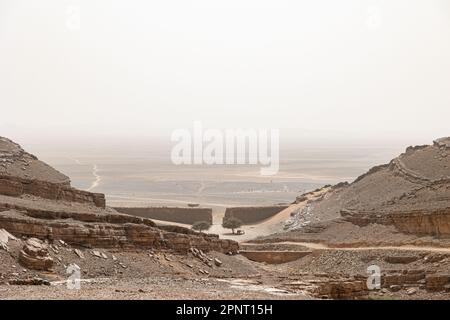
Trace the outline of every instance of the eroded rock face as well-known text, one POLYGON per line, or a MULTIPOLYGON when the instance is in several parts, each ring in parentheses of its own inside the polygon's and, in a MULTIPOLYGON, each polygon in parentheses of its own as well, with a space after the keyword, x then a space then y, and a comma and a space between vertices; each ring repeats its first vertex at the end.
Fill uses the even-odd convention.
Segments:
POLYGON ((38 239, 51 241, 61 240, 76 246, 107 248, 161 248, 186 253, 192 247, 206 251, 237 252, 239 248, 236 242, 228 240, 221 240, 217 236, 198 233, 181 227, 158 227, 149 219, 119 213, 110 208, 105 208, 105 195, 78 190, 71 187, 69 178, 26 152, 18 145, 8 139, 0 137, 0 227, 19 237, 34 238, 25 245, 20 255, 21 262, 30 268, 45 270, 51 267, 51 260, 46 254, 45 244, 38 239))
POLYGON ((304 280, 288 283, 284 286, 288 288, 307 292, 314 297, 322 299, 343 299, 348 300, 359 299, 363 299, 367 297, 369 293, 369 288, 368 290, 366 280, 362 277, 355 278, 353 277, 330 277, 329 275, 321 274, 313 274, 308 276, 304 280))
MULTIPOLYGON (((0 212, 0 226, 8 230, 17 236, 34 237, 42 239, 55 240, 62 240, 70 244, 79 246, 105 248, 162 248, 169 249, 183 253, 187 253, 190 247, 195 247, 207 251, 213 250, 226 253, 239 251, 239 246, 235 241, 219 239, 215 236, 200 233, 194 234, 190 233, 188 234, 169 232, 162 230, 140 221, 112 223, 103 223, 76 221, 72 219, 60 220, 50 220, 27 216, 25 213, 12 210, 0 212)), ((136 217, 130 217, 131 220, 136 217)))
POLYGON ((103 194, 92 193, 75 189, 70 186, 70 180, 68 177, 39 160, 33 155, 26 152, 17 144, 6 138, 0 137, 0 194, 16 197, 19 197, 26 194, 54 200, 60 200, 85 203, 91 203, 99 207, 105 207, 105 199, 103 194))
POLYGON ((54 264, 54 260, 50 257, 47 244, 40 240, 35 238, 31 238, 26 241, 19 255, 19 260, 20 264, 26 268, 36 270, 42 270, 47 271, 51 270, 54 264))
POLYGON ((402 233, 420 236, 450 237, 450 138, 443 138, 435 141, 433 145, 410 147, 403 153, 387 164, 374 167, 359 177, 352 183, 347 185, 343 184, 333 187, 320 199, 310 201, 304 211, 292 218, 299 220, 287 226, 290 229, 302 230, 313 224, 326 221, 335 221, 342 218, 358 226, 366 226, 370 224, 393 225, 402 233))
POLYGON ((426 290, 430 292, 448 292, 450 289, 450 274, 431 271, 429 270, 419 269, 411 270, 404 269, 400 270, 392 270, 381 275, 381 286, 391 291, 397 291, 413 287, 426 290))
POLYGON ((359 212, 342 211, 342 214, 345 219, 359 226, 364 226, 373 223, 388 225, 393 225, 400 231, 407 234, 412 234, 420 236, 424 236, 431 235, 436 237, 445 238, 450 237, 450 208, 443 208, 445 209, 425 210, 414 210, 399 212, 392 212, 381 214, 375 214, 372 212, 359 212))
POLYGON ((5 176, 0 176, 0 194, 16 197, 19 197, 23 195, 32 195, 46 199, 67 201, 85 203, 91 203, 95 206, 105 208, 105 198, 103 194, 96 193, 92 193, 75 189, 66 184, 59 184, 36 180, 31 180, 17 177, 5 176))
POLYGON ((368 289, 367 282, 367 277, 361 275, 351 276, 336 276, 325 274, 306 274, 298 281, 285 283, 284 287, 288 289, 298 290, 306 292, 314 297, 324 299, 366 299, 370 293, 385 293, 402 291, 408 295, 416 293, 419 290, 425 290, 429 292, 450 292, 450 274, 437 272, 431 270, 419 269, 399 269, 397 270, 390 270, 382 273, 380 279, 380 288, 368 289))
POLYGON ((366 282, 362 280, 331 280, 329 281, 319 282, 316 289, 312 291, 315 296, 323 298, 336 299, 359 299, 363 298, 367 296, 369 291, 368 291, 366 282))

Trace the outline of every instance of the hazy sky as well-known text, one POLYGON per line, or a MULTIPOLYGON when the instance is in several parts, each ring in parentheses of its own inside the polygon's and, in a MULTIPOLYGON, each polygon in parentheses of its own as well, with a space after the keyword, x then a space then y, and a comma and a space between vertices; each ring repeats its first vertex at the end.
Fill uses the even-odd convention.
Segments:
POLYGON ((404 138, 417 143, 429 142, 436 137, 450 135, 450 2, 446 0, 313 0, 306 1, 294 0, 166 0, 162 1, 72 0, 0 0, 0 134, 17 139, 40 139, 44 137, 89 136, 165 136, 174 128, 191 128, 193 120, 201 120, 206 127, 219 128, 251 127, 280 128, 289 138, 314 137, 321 139, 339 136, 345 138, 404 138))

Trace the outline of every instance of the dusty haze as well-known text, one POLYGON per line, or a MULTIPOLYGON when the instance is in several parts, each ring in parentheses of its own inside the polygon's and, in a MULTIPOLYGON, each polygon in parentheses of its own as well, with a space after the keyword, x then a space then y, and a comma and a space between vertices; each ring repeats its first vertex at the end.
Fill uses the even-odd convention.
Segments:
POLYGON ((0 121, 2 133, 25 143, 44 137, 159 136, 164 140, 173 128, 191 127, 194 120, 202 120, 206 126, 216 128, 239 127, 265 127, 281 129, 285 139, 320 140, 339 137, 343 141, 351 139, 356 135, 361 139, 402 139, 412 143, 423 143, 448 134, 450 67, 450 6, 447 1, 402 0, 386 1, 347 0, 343 1, 262 1, 258 0, 230 1, 166 1, 162 2, 136 1, 129 3, 114 0, 66 1, 0 0, 0 104, 3 112, 0 121))
MULTIPOLYGON (((134 1, 130 3, 115 0, 43 1, 0 0, 0 133, 20 143, 27 149, 72 177, 75 186, 116 196, 150 197, 147 191, 152 190, 171 199, 190 194, 190 198, 181 201, 195 201, 201 192, 217 192, 217 180, 237 186, 238 179, 245 184, 234 191, 249 201, 287 201, 300 191, 322 184, 352 179, 374 165, 388 161, 408 145, 429 143, 435 138, 448 135, 448 120, 450 116, 450 6, 447 1, 396 0, 392 1, 287 1, 234 0, 228 1, 134 1), (280 130, 281 161, 280 174, 273 180, 261 180, 252 168, 191 168, 170 166, 171 131, 181 128, 191 129, 195 120, 202 121, 205 128, 274 128, 280 130), (274 197, 267 197, 266 186, 272 182, 276 185, 274 197), (167 190, 177 189, 179 181, 188 181, 188 186, 168 195, 167 190), (261 191, 256 200, 248 195, 253 190, 261 191)), ((219 188, 223 194, 231 193, 226 185, 219 188)), ((223 199, 209 199, 208 202, 223 204, 223 199)))

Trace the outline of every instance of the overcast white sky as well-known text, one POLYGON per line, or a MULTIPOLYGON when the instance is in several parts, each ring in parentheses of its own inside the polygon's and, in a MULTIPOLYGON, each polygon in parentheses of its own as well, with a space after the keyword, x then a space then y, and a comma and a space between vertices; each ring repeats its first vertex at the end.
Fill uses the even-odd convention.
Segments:
POLYGON ((251 127, 280 128, 289 138, 314 137, 320 140, 338 136, 344 139, 403 138, 419 143, 429 142, 436 137, 450 135, 450 2, 446 0, 308 0, 166 0, 162 1, 74 0, 0 0, 0 134, 16 139, 42 139, 49 136, 165 136, 173 128, 191 128, 193 120, 201 120, 206 127, 219 128, 251 127), (79 9, 80 24, 77 29, 77 13, 79 9))

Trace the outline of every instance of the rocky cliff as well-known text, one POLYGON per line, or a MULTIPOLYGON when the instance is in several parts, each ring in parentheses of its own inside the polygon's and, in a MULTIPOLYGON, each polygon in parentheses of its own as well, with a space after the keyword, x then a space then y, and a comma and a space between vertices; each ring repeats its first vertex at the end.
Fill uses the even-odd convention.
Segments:
POLYGON ((233 241, 219 239, 217 236, 194 232, 188 229, 180 228, 171 229, 163 227, 159 228, 149 219, 119 213, 113 209, 105 207, 105 198, 103 194, 86 192, 71 187, 69 178, 49 166, 23 150, 20 146, 5 138, 0 138, 0 229, 4 229, 16 237, 36 238, 49 241, 61 240, 72 245, 81 247, 164 249, 185 253, 192 248, 196 248, 206 251, 215 251, 227 253, 233 253, 238 251, 238 244, 233 241))
MULTIPOLYGON (((450 138, 437 139, 432 145, 408 147, 405 152, 387 164, 375 167, 359 177, 353 183, 340 185, 331 188, 319 199, 310 202, 291 219, 302 221, 307 218, 307 223, 297 224, 290 222, 294 226, 302 226, 297 230, 314 230, 314 225, 321 225, 316 230, 323 230, 327 224, 333 224, 337 231, 336 223, 331 221, 341 221, 341 226, 348 222, 360 227, 366 227, 372 225, 394 226, 401 233, 419 236, 430 236, 439 238, 450 237, 450 138)), ((361 240, 369 236, 361 234, 361 240)), ((298 202, 305 199, 299 196, 298 202)), ((377 227, 381 230, 386 228, 377 227)))
POLYGON ((19 197, 23 195, 31 195, 43 198, 55 200, 63 200, 72 202, 91 203, 99 207, 105 207, 105 199, 104 194, 92 193, 75 189, 71 187, 69 178, 23 150, 19 145, 6 138, 0 137, 0 194, 15 197, 19 197))

